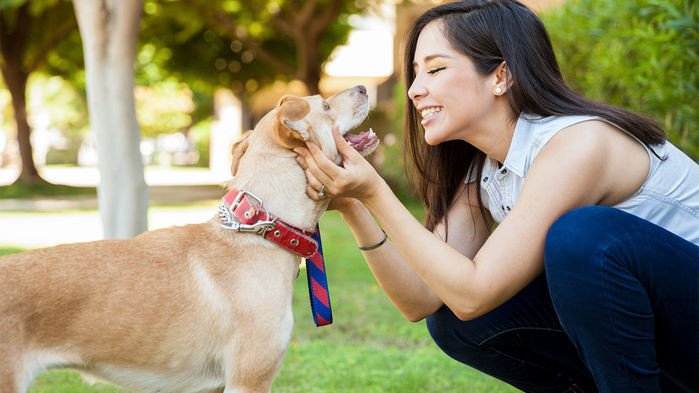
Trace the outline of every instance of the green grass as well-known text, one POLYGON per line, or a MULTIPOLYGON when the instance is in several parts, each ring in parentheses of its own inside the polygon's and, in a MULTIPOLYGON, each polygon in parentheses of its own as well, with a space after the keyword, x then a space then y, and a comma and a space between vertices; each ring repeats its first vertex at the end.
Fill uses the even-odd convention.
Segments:
MULTIPOLYGON (((293 304, 295 323, 292 339, 279 375, 272 388, 275 393, 304 393, 323 392, 362 393, 463 392, 474 393, 517 392, 513 388, 450 359, 439 350, 430 339, 423 322, 411 323, 403 319, 380 289, 363 260, 347 227, 336 212, 328 212, 321 223, 334 319, 333 325, 317 328, 313 323, 309 307, 305 271, 301 271, 295 286, 293 304)), ((33 386, 29 393, 110 393, 125 392, 107 385, 86 385, 75 372, 51 371, 43 373, 33 386)), ((0 255, 20 250, 0 247, 0 255)))
POLYGON ((0 186, 0 199, 27 199, 43 197, 68 196, 96 196, 96 187, 77 187, 47 183, 34 185, 19 183, 3 186, 0 186))

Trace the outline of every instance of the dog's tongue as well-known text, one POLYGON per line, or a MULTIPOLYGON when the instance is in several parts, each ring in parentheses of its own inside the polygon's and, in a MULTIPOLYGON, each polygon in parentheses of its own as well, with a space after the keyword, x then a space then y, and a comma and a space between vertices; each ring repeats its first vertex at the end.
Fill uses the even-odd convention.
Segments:
POLYGON ((368 131, 362 132, 358 134, 345 134, 344 137, 354 149, 355 149, 363 156, 367 156, 373 152, 379 144, 379 140, 378 136, 374 133, 371 127, 368 131))

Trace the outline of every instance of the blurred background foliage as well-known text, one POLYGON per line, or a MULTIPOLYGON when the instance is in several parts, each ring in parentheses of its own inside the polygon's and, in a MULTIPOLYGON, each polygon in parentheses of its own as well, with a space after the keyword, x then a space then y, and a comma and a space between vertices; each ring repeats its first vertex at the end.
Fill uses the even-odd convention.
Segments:
MULTIPOLYGON (((309 92, 316 92, 322 66, 334 49, 345 42, 352 27, 351 16, 380 2, 376 0, 317 1, 318 9, 312 17, 332 16, 323 31, 313 32, 304 29, 303 10, 306 2, 295 0, 268 0, 257 2, 237 0, 145 0, 136 70, 138 116, 144 139, 172 133, 182 133, 198 149, 200 166, 208 165, 210 133, 214 115, 214 90, 222 87, 233 91, 248 110, 243 120, 248 128, 258 115, 250 111, 252 97, 271 85, 301 80, 309 92)), ((568 83, 588 97, 645 114, 657 120, 673 142, 695 159, 699 161, 699 116, 697 112, 699 55, 699 10, 695 0, 568 0, 558 6, 547 8, 541 15, 550 33, 562 71, 568 83)), ((77 26, 67 21, 72 12, 70 0, 0 0, 0 16, 8 27, 22 5, 29 4, 34 18, 26 52, 20 59, 30 74, 27 99, 30 112, 39 107, 49 112, 50 123, 42 128, 60 130, 69 142, 67 151, 50 154, 49 163, 75 163, 81 140, 88 131, 82 52, 77 26), (44 34, 47 30, 62 31, 58 40, 56 34, 44 34)), ((382 138, 382 147, 371 159, 399 195, 413 195, 403 173, 402 143, 403 113, 406 95, 401 76, 395 75, 382 88, 385 93, 360 130, 372 127, 382 138)), ((10 94, 0 83, 0 128, 14 128, 10 94)))
POLYGON ((566 2, 561 8, 552 8, 543 18, 551 36, 563 74, 571 85, 588 97, 648 115, 657 120, 666 131, 670 140, 695 159, 699 160, 699 114, 697 108, 699 88, 699 11, 696 0, 577 0, 566 2))

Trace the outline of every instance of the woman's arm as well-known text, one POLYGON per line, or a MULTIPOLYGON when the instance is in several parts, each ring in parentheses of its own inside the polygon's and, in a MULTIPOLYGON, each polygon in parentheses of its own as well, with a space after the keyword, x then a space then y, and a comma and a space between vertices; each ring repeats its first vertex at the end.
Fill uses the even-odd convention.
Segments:
MULTIPOLYGON (((407 263, 396 247, 389 240, 383 245, 373 250, 362 252, 378 283, 399 311, 410 321, 419 321, 435 312, 444 302, 427 286, 407 263)), ((481 218, 476 202, 475 185, 463 187, 449 211, 449 233, 447 244, 469 257, 473 257, 485 240, 489 232, 487 225, 481 218), (466 195, 470 191, 471 195, 466 195)), ((384 236, 380 228, 375 222, 370 212, 357 199, 339 211, 360 245, 377 244, 384 236)), ((443 221, 435 229, 434 234, 441 239, 445 238, 445 226, 443 221)))
POLYGON ((358 198, 379 221, 408 265, 423 282, 461 319, 472 319, 496 307, 514 295, 542 272, 545 237, 550 226, 560 215, 576 207, 596 204, 612 191, 619 171, 609 158, 620 155, 608 136, 610 126, 595 124, 580 132, 561 132, 546 145, 530 168, 518 201, 505 221, 501 223, 473 258, 469 258, 436 237, 422 226, 401 203, 371 166, 340 137, 336 136, 338 147, 344 159, 342 168, 331 163, 315 145, 308 145, 309 151, 299 151, 307 161, 314 160, 309 168, 334 196, 346 196, 358 198))

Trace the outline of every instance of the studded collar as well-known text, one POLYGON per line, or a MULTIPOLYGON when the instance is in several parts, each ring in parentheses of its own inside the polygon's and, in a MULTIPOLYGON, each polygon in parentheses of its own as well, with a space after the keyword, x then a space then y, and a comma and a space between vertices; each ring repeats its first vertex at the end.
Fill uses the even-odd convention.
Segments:
POLYGON ((260 198, 249 192, 233 189, 225 194, 219 207, 219 218, 223 228, 239 232, 255 233, 302 257, 307 258, 313 256, 318 250, 318 244, 313 238, 313 233, 296 227, 286 223, 266 210, 260 198))

